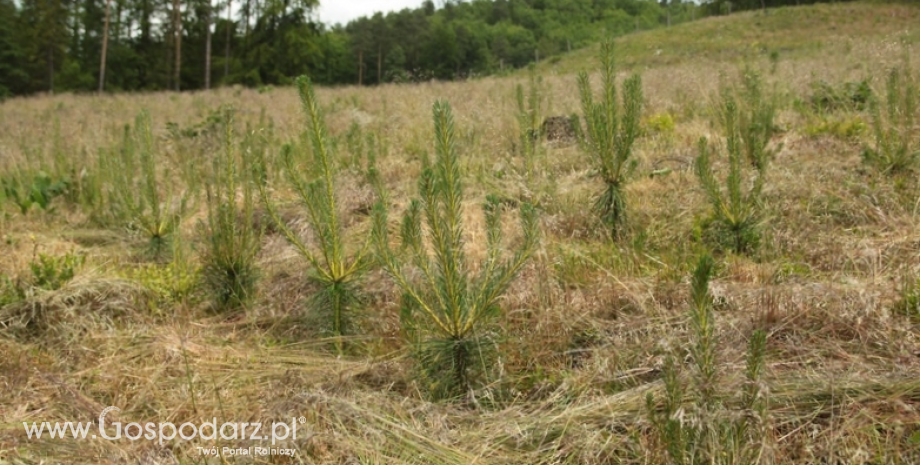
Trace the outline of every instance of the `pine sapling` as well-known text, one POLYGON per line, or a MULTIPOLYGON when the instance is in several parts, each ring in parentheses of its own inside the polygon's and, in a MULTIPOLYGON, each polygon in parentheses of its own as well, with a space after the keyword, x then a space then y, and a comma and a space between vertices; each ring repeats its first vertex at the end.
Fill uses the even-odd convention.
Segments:
POLYGON ((489 196, 484 207, 487 232, 487 251, 478 276, 471 276, 464 249, 462 213, 463 192, 453 117, 449 104, 438 101, 433 108, 436 155, 434 164, 425 168, 419 181, 419 198, 411 202, 402 221, 401 237, 404 250, 411 256, 411 267, 401 263, 389 240, 386 206, 380 201, 375 208, 373 237, 381 261, 402 292, 404 302, 403 323, 408 334, 417 335, 415 348, 417 357, 430 382, 430 387, 435 396, 456 396, 470 387, 485 365, 484 330, 487 323, 499 314, 497 302, 539 244, 536 210, 526 202, 521 209, 522 241, 510 257, 505 257, 502 251, 501 206, 497 197, 489 196))
MULTIPOLYGON (((338 338, 336 348, 341 353, 343 349, 340 337, 349 333, 352 313, 359 297, 356 281, 369 263, 366 253, 369 240, 358 250, 352 253, 347 250, 336 194, 335 174, 327 129, 323 115, 309 78, 303 75, 295 81, 308 122, 307 136, 312 146, 312 172, 305 173, 299 151, 289 144, 282 148, 281 158, 288 180, 306 211, 308 221, 317 242, 314 247, 294 232, 280 216, 277 207, 269 197, 265 183, 257 182, 261 197, 274 223, 283 235, 310 264, 310 279, 318 283, 321 289, 314 297, 313 304, 316 311, 327 316, 332 335, 338 338)), ((260 163, 260 173, 268 173, 263 159, 260 163)))
POLYGON ((601 101, 595 102, 588 74, 584 72, 580 73, 578 79, 582 110, 586 125, 584 147, 591 157, 605 185, 604 193, 595 201, 595 210, 615 238, 624 234, 627 223, 627 206, 625 190, 628 175, 635 163, 631 160, 633 145, 640 132, 640 119, 643 101, 641 79, 636 73, 622 84, 622 103, 617 99, 616 74, 612 41, 604 41, 600 52, 602 94, 601 101))
POLYGON ((214 159, 212 177, 206 185, 207 203, 207 225, 204 230, 205 246, 202 257, 204 282, 211 292, 217 310, 231 310, 245 307, 254 296, 257 277, 256 257, 261 247, 261 231, 255 228, 253 189, 254 181, 249 172, 239 170, 240 162, 246 163, 234 150, 232 125, 233 121, 232 110, 227 109, 224 122, 225 128, 224 152, 214 159))
POLYGON ((893 68, 887 76, 885 100, 881 101, 873 96, 869 107, 872 121, 873 145, 864 147, 862 155, 864 161, 873 166, 880 172, 887 175, 896 175, 908 172, 914 168, 920 156, 920 138, 915 126, 918 114, 918 101, 920 90, 908 65, 903 68, 893 68))
POLYGON ((766 335, 763 331, 755 331, 750 341, 746 358, 745 381, 740 398, 740 412, 732 412, 729 407, 729 397, 718 390, 719 374, 716 361, 718 339, 716 334, 712 295, 708 290, 714 266, 712 256, 705 254, 699 258, 692 280, 690 317, 691 329, 690 354, 691 358, 690 383, 683 383, 673 355, 667 358, 663 372, 665 391, 662 407, 657 406, 653 395, 649 394, 646 399, 647 411, 653 427, 654 439, 666 458, 665 463, 680 465, 700 464, 753 465, 765 462, 768 404, 762 380, 765 363, 766 335), (683 405, 686 399, 693 399, 692 405, 683 405))
POLYGON ((542 135, 540 120, 542 112, 542 79, 537 76, 535 68, 532 64, 529 70, 529 78, 527 90, 520 84, 515 85, 515 98, 517 106, 516 118, 518 123, 520 151, 523 159, 524 173, 529 181, 534 172, 539 142, 542 135))
POLYGON ((739 110, 734 98, 726 92, 721 110, 723 130, 725 131, 729 165, 723 188, 717 180, 712 166, 711 151, 707 138, 701 138, 698 144, 699 155, 696 161, 696 174, 713 208, 712 221, 709 225, 714 231, 716 242, 723 244, 727 242, 730 249, 737 253, 746 253, 754 251, 760 243, 760 226, 763 218, 761 197, 768 160, 766 156, 756 158, 752 164, 755 178, 749 188, 745 189, 745 184, 749 183, 749 175, 744 162, 747 145, 743 137, 739 122, 739 110))
POLYGON ((741 97, 742 107, 739 112, 738 125, 746 159, 752 166, 761 171, 765 169, 770 160, 775 154, 778 148, 768 149, 768 145, 775 132, 775 127, 774 123, 776 108, 771 96, 764 94, 762 79, 758 73, 749 68, 745 68, 742 74, 742 80, 741 97))
POLYGON ((129 226, 142 232, 147 237, 147 252, 155 259, 160 260, 170 251, 169 242, 171 236, 178 226, 187 206, 189 195, 187 191, 174 198, 171 183, 167 183, 167 194, 164 198, 159 190, 162 188, 158 171, 159 162, 155 152, 150 125, 150 116, 145 110, 137 116, 133 132, 126 126, 123 144, 116 156, 107 161, 104 169, 106 178, 110 186, 108 202, 113 216, 127 222, 129 226))

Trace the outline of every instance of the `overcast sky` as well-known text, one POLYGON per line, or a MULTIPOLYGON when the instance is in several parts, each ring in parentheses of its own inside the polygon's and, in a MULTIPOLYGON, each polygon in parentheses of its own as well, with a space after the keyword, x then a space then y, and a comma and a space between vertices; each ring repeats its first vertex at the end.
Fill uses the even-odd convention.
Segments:
POLYGON ((370 16, 379 10, 385 14, 390 11, 396 11, 406 8, 414 8, 420 6, 424 0, 320 0, 319 15, 319 20, 330 25, 337 23, 345 24, 349 21, 362 16, 370 16))

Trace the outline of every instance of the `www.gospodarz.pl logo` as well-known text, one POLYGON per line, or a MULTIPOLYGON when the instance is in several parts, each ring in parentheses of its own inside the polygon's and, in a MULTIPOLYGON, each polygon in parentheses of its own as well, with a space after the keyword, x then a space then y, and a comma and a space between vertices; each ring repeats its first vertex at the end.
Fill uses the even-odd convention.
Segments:
POLYGON ((40 439, 44 434, 53 438, 66 438, 81 439, 101 437, 108 440, 117 440, 125 438, 132 441, 143 439, 151 441, 157 440, 161 446, 166 441, 181 439, 187 441, 195 439, 212 440, 241 440, 262 441, 271 440, 271 444, 275 445, 277 441, 297 440, 297 425, 305 423, 307 418, 292 418, 290 423, 284 422, 272 422, 270 426, 263 428, 262 422, 228 422, 218 425, 216 418, 199 424, 187 422, 177 426, 172 422, 158 423, 148 422, 143 424, 134 422, 122 426, 122 422, 111 422, 109 426, 114 427, 114 434, 108 434, 106 422, 106 414, 120 411, 119 407, 109 406, 100 413, 98 424, 98 434, 90 434, 93 422, 59 422, 23 423, 28 439, 40 439))

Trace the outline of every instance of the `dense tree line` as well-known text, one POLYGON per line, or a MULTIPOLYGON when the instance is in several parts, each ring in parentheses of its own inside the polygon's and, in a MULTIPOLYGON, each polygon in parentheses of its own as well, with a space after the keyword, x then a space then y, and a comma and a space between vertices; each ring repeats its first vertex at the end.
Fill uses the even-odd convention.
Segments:
MULTIPOLYGON (((319 0, 0 0, 0 97, 50 91, 199 89, 228 84, 255 86, 290 83, 290 77, 309 73, 315 82, 326 84, 363 84, 436 78, 447 79, 489 73, 522 66, 595 41, 603 35, 615 35, 687 21, 703 13, 695 3, 679 0, 441 0, 438 5, 428 0, 418 8, 360 18, 345 25, 325 26, 314 19, 319 0)), ((793 3, 798 0, 736 0, 737 9, 793 3)), ((714 0, 704 8, 717 15, 725 9, 725 0, 714 0)))

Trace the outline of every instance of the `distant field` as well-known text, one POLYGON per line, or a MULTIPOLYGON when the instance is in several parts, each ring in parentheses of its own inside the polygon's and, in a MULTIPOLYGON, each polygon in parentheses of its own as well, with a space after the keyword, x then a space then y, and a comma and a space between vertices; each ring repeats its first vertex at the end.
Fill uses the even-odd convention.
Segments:
MULTIPOLYGON (((540 245, 498 302, 499 315, 479 331, 494 352, 483 374, 458 399, 438 399, 409 341, 412 331, 400 318, 403 293, 379 262, 371 259, 361 281, 354 328, 342 338, 331 336, 309 300, 322 287, 308 277, 310 267, 276 225, 253 184, 254 220, 239 227, 262 229, 254 298, 243 311, 213 311, 214 296, 202 282, 208 244, 204 227, 220 202, 206 190, 214 159, 225 153, 226 106, 234 108, 232 153, 244 160, 260 152, 267 162, 265 190, 278 216, 312 251, 322 242, 281 168, 284 143, 310 156, 306 119, 295 88, 223 88, 212 92, 45 96, 0 102, 0 177, 7 187, 0 199, 0 463, 614 464, 675 463, 649 414, 648 393, 664 408, 666 359, 675 360, 687 398, 671 418, 718 426, 756 417, 747 436, 699 445, 732 451, 763 447, 755 462, 725 453, 713 463, 838 464, 920 464, 920 160, 889 172, 863 160, 863 149, 876 147, 871 98, 885 99, 887 71, 900 65, 920 87, 920 7, 905 3, 856 2, 735 14, 623 37, 615 43, 618 71, 641 73, 645 104, 625 191, 629 224, 624 236, 612 241, 591 206, 605 187, 591 158, 576 142, 538 142, 531 174, 525 172, 514 85, 528 86, 528 72, 467 81, 316 89, 327 122, 345 249, 377 256, 374 244, 367 246, 377 194, 367 167, 372 159, 387 195, 392 250, 411 263, 396 237, 426 165, 436 160, 432 105, 440 98, 452 105, 464 198, 462 213, 467 270, 475 275, 490 254, 482 205, 491 194, 502 205, 504 241, 510 251, 522 243, 517 211, 532 202, 539 215, 540 245), (735 253, 709 241, 712 207, 694 171, 701 136, 714 143, 713 167, 721 180, 729 169, 719 116, 720 90, 737 86, 744 66, 757 71, 777 108, 770 148, 775 153, 764 176, 760 246, 748 253, 735 253), (107 422, 287 422, 302 417, 297 437, 273 446, 297 449, 296 456, 204 456, 197 448, 271 446, 263 441, 207 439, 173 441, 27 438, 22 422, 95 421, 106 406, 119 406, 107 422), (139 220, 113 213, 119 177, 143 184, 139 174, 105 164, 125 151, 124 133, 142 109, 149 110, 158 199, 164 212, 181 212, 160 257, 152 257, 139 220), (708 288, 713 304, 718 418, 701 415, 697 329, 690 315, 692 274, 704 249, 715 256, 714 276, 708 288), (764 412, 743 404, 747 347, 758 329, 767 334, 759 392, 764 412)), ((582 115, 576 73, 587 69, 598 90, 598 46, 539 64, 541 117, 582 115)), ((908 151, 920 153, 920 107, 913 122, 896 128, 908 151)), ((242 202, 246 188, 240 186, 226 197, 242 202)), ((421 283, 425 274, 406 264, 409 275, 421 283)), ((310 173, 320 168, 308 161, 300 167, 310 173)), ((746 165, 744 189, 754 183, 746 165)))

